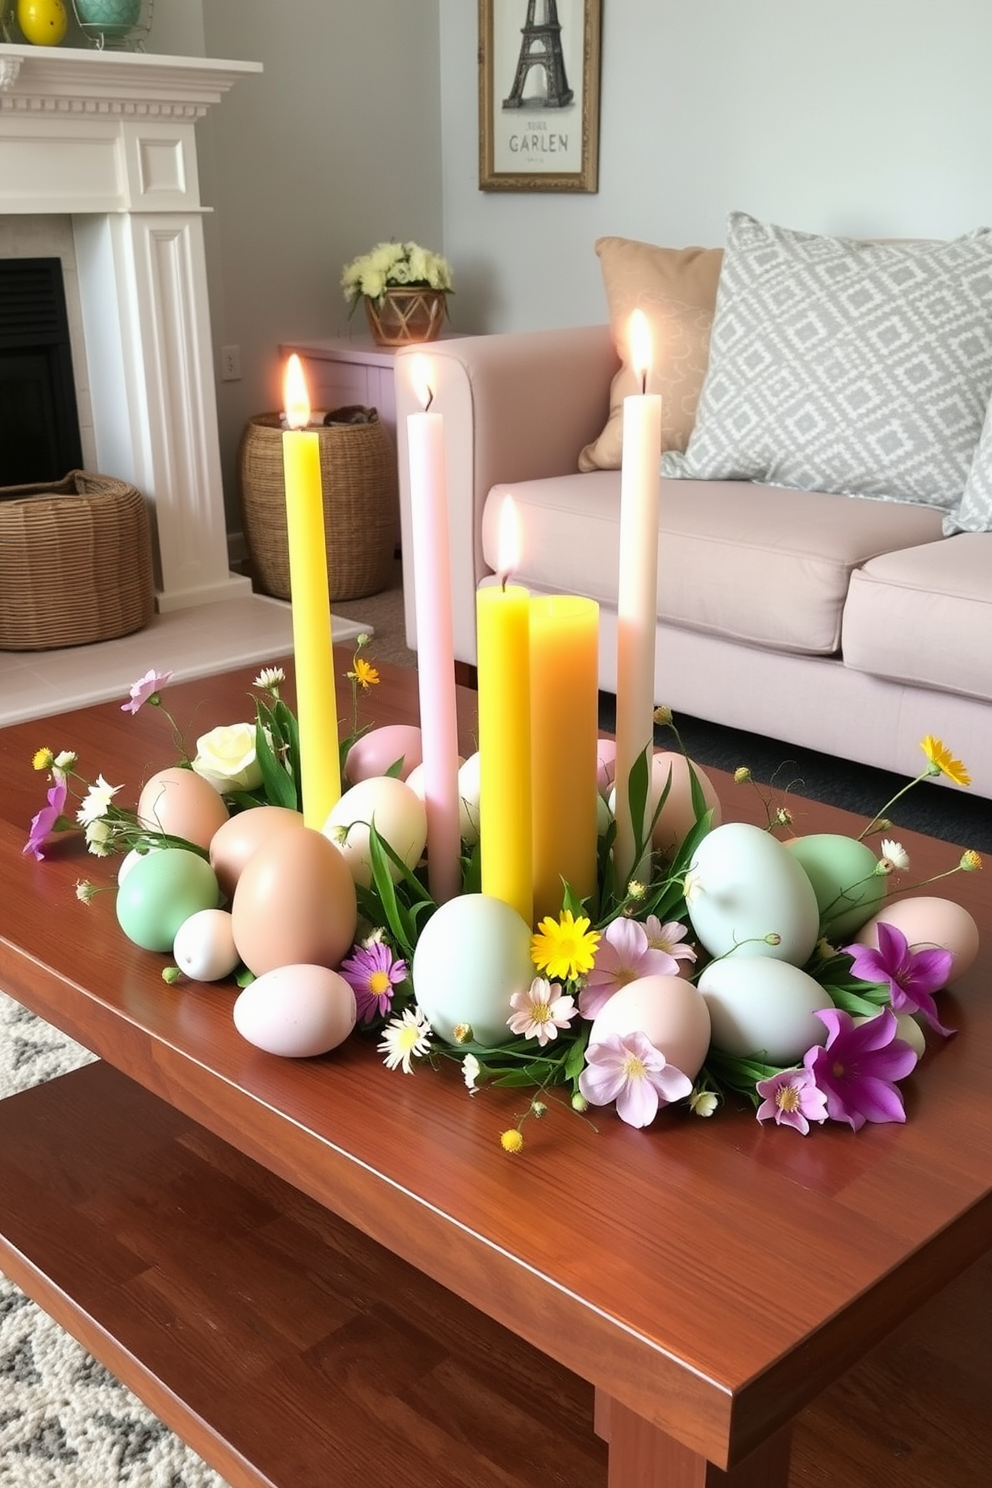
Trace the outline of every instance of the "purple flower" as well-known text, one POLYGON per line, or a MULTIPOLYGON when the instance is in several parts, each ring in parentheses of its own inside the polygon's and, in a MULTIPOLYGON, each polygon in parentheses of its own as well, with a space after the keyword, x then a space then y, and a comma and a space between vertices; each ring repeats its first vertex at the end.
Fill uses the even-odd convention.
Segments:
POLYGON ((892 1007, 898 1011, 920 1012, 934 1029, 946 1037, 955 1032, 940 1023, 932 994, 946 986, 953 964, 953 954, 946 949, 934 947, 911 951, 904 933, 894 926, 881 922, 877 925, 878 949, 862 945, 849 945, 845 950, 852 958, 852 970, 855 976, 869 983, 888 984, 892 1007))
POLYGON ((131 685, 129 701, 121 705, 121 710, 135 714, 145 702, 150 700, 159 688, 167 684, 173 675, 172 671, 160 672, 152 669, 131 685))
POLYGON ((669 1064, 643 1032, 636 1031, 623 1036, 614 1035, 590 1045, 586 1052, 586 1065, 579 1078, 579 1088, 583 1097, 593 1105, 606 1105, 615 1100, 618 1116, 633 1127, 646 1127, 655 1117, 660 1105, 687 1097, 692 1092, 692 1081, 674 1066, 669 1064))
POLYGON ((579 1007, 583 1017, 594 1019, 616 991, 631 982, 650 975, 677 975, 678 963, 674 955, 651 945, 646 928, 640 922, 621 916, 610 923, 596 948, 594 965, 585 978, 585 984, 579 998, 579 1007))
POLYGON ((823 1122, 827 1117, 826 1095, 816 1086, 812 1073, 807 1069, 786 1069, 770 1077, 757 1082, 756 1090, 764 1099, 756 1114, 759 1121, 774 1119, 776 1124, 792 1126, 803 1135, 808 1134, 810 1121, 823 1122))
POLYGON ((371 1023, 376 1015, 385 1016, 391 1008, 394 987, 407 977, 407 966, 404 960, 395 958, 389 946, 381 940, 372 940, 363 946, 354 948, 353 954, 340 964, 340 974, 355 991, 358 1019, 365 1023, 371 1023))
POLYGON ((32 854, 40 862, 44 857, 41 846, 48 834, 52 831, 63 812, 67 796, 67 784, 64 778, 57 778, 47 793, 47 803, 32 819, 28 840, 22 850, 25 855, 32 854))
POLYGON ((828 1030, 826 1045, 810 1048, 804 1057, 804 1065, 826 1097, 827 1113, 831 1119, 848 1122, 856 1132, 866 1122, 904 1122, 905 1115, 902 1097, 894 1082, 908 1075, 917 1064, 917 1055, 910 1045, 896 1036, 896 1017, 890 1008, 857 1026, 848 1014, 837 1008, 828 1008, 815 1013, 828 1030))

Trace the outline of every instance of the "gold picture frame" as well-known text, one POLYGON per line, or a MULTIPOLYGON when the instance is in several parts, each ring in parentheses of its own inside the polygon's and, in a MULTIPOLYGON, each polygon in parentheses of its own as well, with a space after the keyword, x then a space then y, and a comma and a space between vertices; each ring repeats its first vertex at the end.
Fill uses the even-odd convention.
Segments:
POLYGON ((597 192, 598 172, 601 0, 479 0, 480 190, 488 191, 597 192))

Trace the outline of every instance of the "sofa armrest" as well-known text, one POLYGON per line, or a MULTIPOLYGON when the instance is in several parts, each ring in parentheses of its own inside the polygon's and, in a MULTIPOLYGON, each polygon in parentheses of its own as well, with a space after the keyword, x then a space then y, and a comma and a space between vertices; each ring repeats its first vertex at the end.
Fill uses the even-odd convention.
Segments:
POLYGON ((433 410, 444 416, 452 580, 451 585, 456 660, 475 662, 475 589, 489 569, 482 558, 481 521, 486 498, 493 484, 528 480, 575 472, 580 449, 599 435, 608 418, 611 380, 620 365, 606 325, 458 338, 400 349, 394 360, 406 633, 409 646, 417 647, 406 415, 423 407, 415 375, 415 359, 419 354, 429 363, 433 410))

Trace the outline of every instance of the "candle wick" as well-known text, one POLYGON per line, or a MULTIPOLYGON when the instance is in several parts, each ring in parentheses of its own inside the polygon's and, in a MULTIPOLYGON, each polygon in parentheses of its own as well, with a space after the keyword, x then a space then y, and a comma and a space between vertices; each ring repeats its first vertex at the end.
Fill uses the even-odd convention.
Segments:
POLYGON ((647 372, 646 370, 641 373, 641 394, 645 396, 647 387, 647 372))
POLYGON ((427 397, 424 411, 429 412, 434 396, 433 391, 428 385, 427 390, 427 397))

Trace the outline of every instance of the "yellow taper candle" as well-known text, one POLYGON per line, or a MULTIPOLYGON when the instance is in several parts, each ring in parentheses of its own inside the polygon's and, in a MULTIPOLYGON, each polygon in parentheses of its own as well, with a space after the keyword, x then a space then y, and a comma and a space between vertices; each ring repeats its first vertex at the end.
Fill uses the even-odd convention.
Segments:
POLYGON ((300 360, 295 354, 288 359, 283 400, 289 428, 282 438, 287 517, 302 803, 305 825, 320 830, 341 792, 330 610, 318 434, 305 428, 311 412, 300 360))
POLYGON ((597 877, 598 607, 594 600, 572 596, 540 596, 531 599, 530 618, 534 918, 538 924, 546 915, 557 919, 562 906, 563 878, 581 899, 595 893, 597 877))
POLYGON ((525 588, 504 583, 513 564, 504 535, 512 530, 515 516, 511 497, 501 514, 500 579, 477 590, 477 645, 480 847, 482 892, 512 905, 529 925, 533 925, 529 648, 529 594, 525 588))

